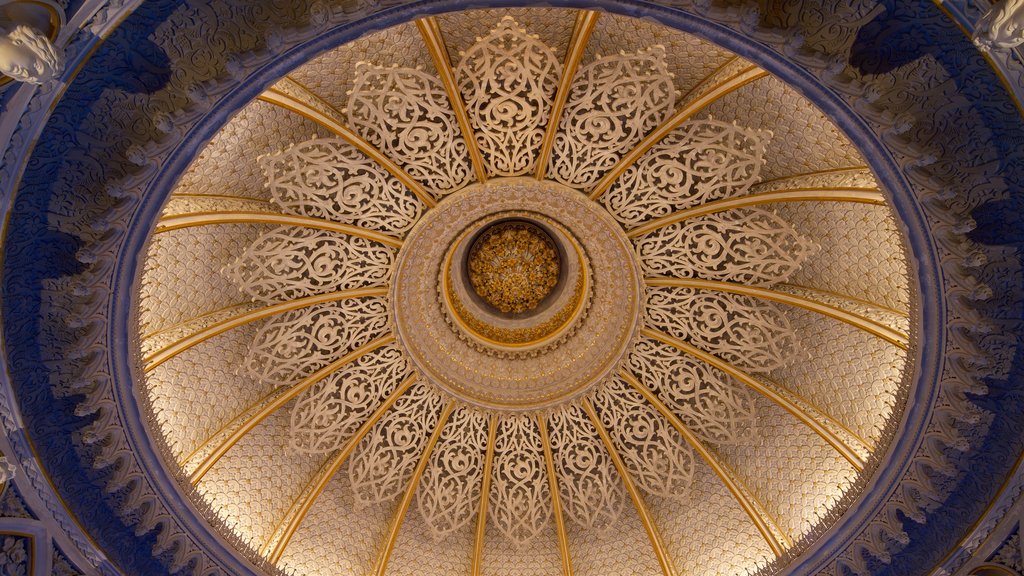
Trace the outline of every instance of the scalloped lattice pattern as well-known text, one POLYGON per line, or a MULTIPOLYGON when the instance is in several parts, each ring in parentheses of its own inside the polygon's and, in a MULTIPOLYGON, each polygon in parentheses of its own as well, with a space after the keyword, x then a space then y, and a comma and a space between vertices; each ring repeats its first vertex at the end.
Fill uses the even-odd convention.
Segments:
POLYGON ((242 292, 226 277, 221 274, 221 268, 247 249, 266 227, 241 224, 225 224, 179 229, 154 235, 150 244, 143 273, 140 300, 140 333, 149 334, 213 311, 251 300, 242 292))
POLYGON ((350 43, 324 53, 289 73, 290 77, 317 95, 337 110, 342 111, 347 105, 349 92, 353 87, 355 64, 364 60, 389 66, 393 63, 411 67, 420 67, 433 73, 434 65, 414 22, 396 26, 362 37, 350 43))
POLYGON ((682 95, 694 88, 705 78, 733 57, 731 53, 697 37, 650 22, 603 12, 593 33, 584 56, 583 63, 589 63, 598 55, 612 55, 624 50, 628 52, 659 44, 666 48, 666 65, 674 77, 673 82, 682 95))
POLYGON ((175 193, 234 195, 269 200, 269 193, 265 187, 266 180, 258 163, 254 161, 258 156, 277 151, 292 143, 330 134, 316 124, 298 115, 266 102, 254 101, 244 108, 222 128, 204 148, 182 177, 175 193), (240 158, 252 160, 241 162, 240 158))
POLYGON ((872 445, 879 439, 886 422, 891 415, 906 364, 906 353, 889 343, 851 326, 801 309, 790 309, 789 316, 795 331, 800 334, 804 353, 802 358, 790 365, 772 372, 771 377, 821 409, 872 445))
POLYGON ((250 546, 258 549, 269 539, 276 525, 322 464, 326 457, 309 455, 289 449, 289 410, 283 409, 271 415, 247 434, 221 458, 219 462, 204 477, 197 487, 221 518, 250 546), (272 465, 253 466, 253 462, 266 462, 269 459, 272 465))
POLYGON ((700 116, 733 121, 752 129, 770 130, 773 134, 764 155, 767 160, 761 174, 764 180, 827 169, 861 166, 866 163, 852 144, 825 115, 781 81, 769 76, 750 83, 708 107, 700 116))
POLYGON ((799 206, 776 205, 775 209, 778 214, 803 234, 811 238, 821 249, 806 260, 801 268, 789 279, 790 283, 829 291, 861 299, 901 311, 909 311, 910 291, 900 233, 888 207, 859 204, 821 203, 801 202, 799 206))
POLYGON ((755 402, 759 425, 759 433, 752 444, 741 446, 716 446, 721 458, 759 499, 781 528, 795 540, 817 523, 838 500, 855 479, 856 474, 852 466, 833 448, 802 423, 766 398, 757 395, 755 402))
POLYGON ((146 385, 150 401, 168 445, 179 461, 198 447, 223 426, 248 407, 271 391, 272 386, 264 384, 236 369, 243 364, 248 349, 260 326, 260 321, 222 334, 184 352, 155 368, 148 376, 146 385))

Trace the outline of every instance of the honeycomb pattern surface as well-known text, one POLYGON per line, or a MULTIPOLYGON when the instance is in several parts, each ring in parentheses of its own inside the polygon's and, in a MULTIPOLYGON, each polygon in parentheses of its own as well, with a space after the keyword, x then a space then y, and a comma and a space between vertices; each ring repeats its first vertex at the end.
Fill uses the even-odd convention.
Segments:
POLYGON ((248 349, 262 322, 257 322, 224 333, 186 351, 158 366, 150 373, 147 386, 150 401, 168 445, 179 462, 247 408, 271 391, 270 387, 237 370, 243 363, 248 349))
POLYGON ((332 576, 352 574, 370 574, 396 504, 388 503, 357 507, 349 481, 348 464, 339 469, 309 511, 283 555, 280 564, 289 575, 332 576))
POLYGON ((856 478, 856 471, 838 452, 810 429, 771 401, 759 395, 754 398, 758 417, 758 431, 753 442, 744 445, 716 447, 718 454, 777 521, 782 529, 795 540, 808 531, 838 502, 840 497, 856 478))
POLYGON ((197 488, 221 519, 252 548, 258 550, 269 540, 277 523, 282 519, 290 506, 313 477, 326 458, 320 455, 312 456, 289 448, 289 411, 287 407, 273 413, 235 444, 203 478, 197 488))
POLYGON ((349 92, 353 86, 356 63, 364 62, 380 66, 398 65, 403 67, 420 68, 433 75, 435 70, 433 62, 414 23, 408 23, 388 28, 327 52, 292 71, 289 76, 322 99, 338 111, 343 112, 347 105, 349 92))
POLYGON ((605 56, 618 54, 621 50, 630 53, 645 49, 655 44, 665 46, 667 68, 674 76, 673 82, 682 97, 733 57, 731 53, 697 37, 649 22, 607 13, 602 13, 585 52, 583 65, 594 61, 598 55, 605 56))
POLYGON ((646 495, 645 499, 649 506, 677 568, 683 574, 719 574, 744 575, 750 566, 764 563, 773 558, 773 553, 752 522, 710 467, 701 462, 695 468, 693 482, 686 499, 682 502, 646 495), (701 526, 700 530, 694 530, 693 526, 701 526))
POLYGON ((793 284, 825 290, 860 299, 903 312, 910 310, 910 291, 906 260, 903 252, 901 236, 889 207, 848 203, 803 202, 790 205, 780 204, 774 207, 776 213, 790 223, 801 233, 810 237, 820 247, 788 281, 793 284))
POLYGON ((260 101, 254 101, 244 108, 219 131, 200 153, 183 176, 175 192, 181 194, 225 195, 259 199, 270 199, 265 186, 265 178, 259 165, 255 160, 259 156, 280 150, 293 143, 329 135, 327 131, 310 120, 272 104, 260 101))
POLYGON ((801 339, 803 354, 799 360, 770 374, 773 380, 784 383, 788 389, 798 394, 838 421, 871 445, 876 444, 893 410, 906 363, 906 353, 894 345, 857 328, 802 309, 791 309, 789 317, 801 339))
POLYGON ((766 161, 761 174, 763 180, 823 170, 866 165, 864 160, 849 140, 827 117, 789 86, 771 75, 752 82, 710 105, 700 116, 735 122, 751 129, 771 130, 772 134, 764 155, 766 161))
POLYGON ((142 277, 140 316, 140 332, 144 336, 211 312, 251 300, 221 272, 222 268, 243 252, 267 227, 262 225, 224 224, 178 229, 155 235, 150 244, 142 277))

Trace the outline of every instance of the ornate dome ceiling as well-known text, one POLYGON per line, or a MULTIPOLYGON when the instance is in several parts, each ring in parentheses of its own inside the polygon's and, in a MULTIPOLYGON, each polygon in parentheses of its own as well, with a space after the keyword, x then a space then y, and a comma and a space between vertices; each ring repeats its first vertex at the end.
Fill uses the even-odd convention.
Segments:
POLYGON ((577 10, 540 8, 454 12, 387 28, 329 51, 289 72, 224 126, 181 177, 151 238, 140 285, 138 329, 145 377, 138 383, 162 456, 211 522, 251 558, 290 574, 651 574, 776 573, 834 523, 867 484, 900 419, 913 367, 913 298, 903 238, 876 179, 857 149, 826 116, 783 81, 705 39, 632 18, 577 10))
POLYGON ((364 2, 209 0, 69 0, 52 42, 67 61, 56 79, 0 85, 0 203, 4 208, 0 350, 0 449, 17 474, 0 489, 0 572, 37 576, 453 574, 518 575, 979 576, 975 569, 1021 571, 1019 527, 1024 517, 1024 396, 1020 391, 1024 272, 1020 262, 1024 174, 1024 56, 999 47, 983 56, 957 26, 980 22, 985 2, 842 2, 559 0, 553 8, 485 0, 474 10, 455 0, 364 2))

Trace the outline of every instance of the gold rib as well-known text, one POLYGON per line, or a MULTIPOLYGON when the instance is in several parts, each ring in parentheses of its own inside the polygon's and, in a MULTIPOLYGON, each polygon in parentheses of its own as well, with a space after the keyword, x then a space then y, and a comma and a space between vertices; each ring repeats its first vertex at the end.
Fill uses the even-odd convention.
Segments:
POLYGON ((408 376, 386 399, 360 427, 331 460, 311 482, 295 501, 260 553, 265 555, 270 551, 268 559, 272 564, 276 564, 282 556, 291 539, 316 501, 337 472, 365 436, 403 394, 404 395, 415 382, 417 377, 415 373, 408 376))
POLYGON ((545 178, 548 164, 561 117, 578 67, 584 54, 585 49, 599 17, 600 12, 587 10, 578 12, 569 46, 564 59, 562 74, 551 108, 549 119, 539 156, 537 162, 536 179, 541 181, 545 178))
POLYGON ((366 344, 350 352, 341 358, 322 368, 291 387, 241 424, 231 435, 220 443, 214 451, 203 459, 199 466, 190 476, 191 485, 196 485, 215 464, 222 457, 243 437, 265 419, 311 386, 320 380, 363 355, 393 342, 395 338, 393 334, 388 334, 366 344))
POLYGON ((391 522, 386 538, 373 570, 373 576, 384 576, 388 562, 406 513, 411 503, 421 477, 428 463, 431 454, 440 437, 443 428, 455 407, 455 400, 448 402, 418 462, 408 486, 391 522))
POLYGON ((620 377, 640 393, 669 421, 691 446, 708 464, 719 477, 744 511, 750 518, 775 554, 780 556, 794 544, 789 537, 768 513, 763 506, 733 474, 726 465, 717 458, 652 391, 642 384, 626 370, 620 370, 620 377))
POLYGON ((488 441, 482 481, 479 506, 472 561, 472 576, 482 576, 483 550, 485 537, 490 481, 493 468, 493 460, 498 420, 497 414, 492 414, 490 418, 488 436, 488 441))
POLYGON ((453 71, 446 46, 437 19, 429 16, 416 21, 417 27, 431 56, 455 114, 468 150, 479 183, 484 183, 488 179, 485 164, 479 149, 472 126, 453 71))
MULTIPOLYGON (((837 168, 828 168, 804 172, 794 173, 762 180, 755 185, 755 187, 762 186, 780 181, 811 176, 834 174, 844 172, 859 172, 868 171, 870 174, 870 167, 863 165, 850 166, 837 168)), ((875 174, 871 173, 873 179, 875 174)))
POLYGON ((551 447, 548 435, 546 420, 543 414, 537 414, 536 419, 543 446, 553 510, 558 536, 563 576, 572 576, 573 572, 568 545, 566 526, 564 521, 560 498, 559 487, 556 475, 551 447))
POLYGON ((752 64, 737 67, 735 58, 719 68, 693 92, 687 96, 687 101, 676 113, 644 138, 641 142, 621 158, 617 164, 603 176, 590 193, 590 198, 597 201, 626 170, 642 157, 650 149, 683 123, 714 102, 753 81, 768 76, 767 72, 752 64))
POLYGON ((275 388, 253 403, 228 422, 222 426, 191 452, 180 462, 181 468, 187 471, 190 467, 190 463, 200 455, 206 453, 211 446, 214 446, 217 439, 222 436, 228 435, 239 426, 252 414, 258 411, 262 407, 268 404, 280 395, 286 392, 286 389, 280 388, 275 388))
POLYGON ((674 566, 662 541, 660 533, 638 489, 625 466, 621 457, 614 446, 608 433, 601 422, 588 398, 583 398, 582 403, 583 407, 598 433, 618 472, 632 500, 648 536, 664 576, 675 576, 676 572, 674 566))
POLYGON ((817 188, 815 189, 790 189, 751 194, 745 196, 714 201, 698 206, 682 210, 657 218, 627 232, 627 237, 634 238, 641 236, 663 227, 689 219, 735 209, 773 203, 815 201, 843 202, 885 205, 884 195, 876 189, 854 188, 817 188))
POLYGON ((840 308, 808 298, 774 290, 726 282, 692 279, 681 279, 661 277, 650 277, 645 279, 646 285, 654 287, 675 287, 724 292, 749 296, 797 307, 824 315, 860 329, 887 341, 903 350, 909 350, 909 336, 875 320, 849 312, 840 308))
MULTIPOLYGON (((307 102, 276 87, 272 87, 259 96, 259 100, 273 104, 296 113, 316 123, 352 145, 368 157, 379 164, 411 191, 428 207, 436 206, 436 200, 422 185, 382 152, 346 126, 337 118, 324 112, 320 108, 331 109, 323 102, 307 102)), ((316 96, 293 81, 293 85, 301 88, 304 98, 316 98, 316 96)))
POLYGON ((656 330, 643 328, 641 334, 678 349, 728 374, 774 402, 806 425, 837 450, 858 471, 864 470, 865 458, 860 454, 868 454, 869 450, 864 442, 826 415, 808 406, 801 406, 798 399, 764 383, 729 363, 687 343, 656 330))
POLYGON ((213 337, 230 330, 264 318, 314 305, 354 298, 386 296, 388 288, 361 288, 306 297, 267 306, 230 318, 215 323, 197 332, 180 339, 143 358, 144 372, 149 372, 173 357, 213 337))
POLYGON ((213 211, 170 216, 159 221, 155 230, 156 234, 184 228, 207 225, 248 223, 296 226, 321 230, 360 237, 396 248, 401 248, 403 240, 390 235, 356 226, 313 217, 299 216, 269 212, 241 211, 213 211))

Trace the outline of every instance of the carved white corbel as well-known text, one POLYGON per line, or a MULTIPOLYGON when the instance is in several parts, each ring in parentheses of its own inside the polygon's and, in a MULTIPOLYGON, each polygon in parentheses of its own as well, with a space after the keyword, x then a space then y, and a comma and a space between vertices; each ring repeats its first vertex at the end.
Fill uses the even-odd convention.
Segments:
POLYGON ((61 50, 54 45, 53 40, 64 17, 59 8, 43 2, 0 1, 0 73, 6 78, 0 78, 0 84, 9 79, 34 84, 42 84, 60 75, 64 68, 65 59, 61 50))
POLYGON ((973 41, 981 50, 986 52, 1003 49, 1011 49, 1024 44, 1024 0, 1003 0, 997 3, 978 20, 974 30, 973 41))

